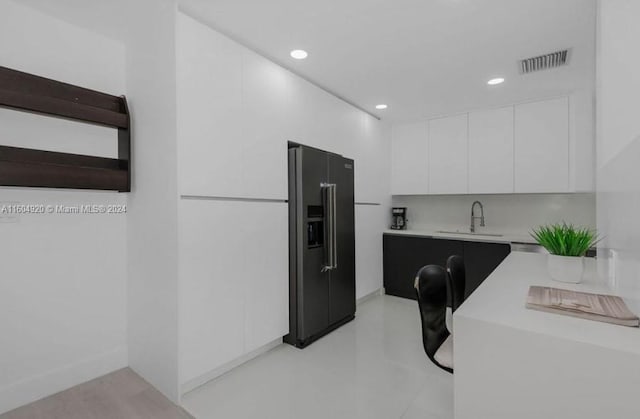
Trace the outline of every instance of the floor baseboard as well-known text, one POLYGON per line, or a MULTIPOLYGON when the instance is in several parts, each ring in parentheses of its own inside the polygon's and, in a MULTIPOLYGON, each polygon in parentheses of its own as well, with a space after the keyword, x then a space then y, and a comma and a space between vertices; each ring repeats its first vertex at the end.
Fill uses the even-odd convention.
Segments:
POLYGON ((181 389, 181 396, 211 381, 237 367, 261 355, 282 344, 283 342, 282 338, 279 338, 240 357, 211 371, 201 375, 182 384, 181 389))
POLYGON ((374 298, 381 295, 384 295, 384 288, 380 288, 376 290, 368 294, 367 294, 360 298, 356 300, 356 305, 360 305, 365 302, 374 298))

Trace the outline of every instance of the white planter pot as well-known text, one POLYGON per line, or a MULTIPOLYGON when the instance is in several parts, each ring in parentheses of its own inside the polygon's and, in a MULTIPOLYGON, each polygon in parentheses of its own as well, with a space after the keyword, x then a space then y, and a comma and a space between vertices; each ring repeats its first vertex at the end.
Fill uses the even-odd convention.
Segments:
POLYGON ((548 257, 548 270, 551 277, 553 279, 560 282, 571 283, 580 283, 582 279, 584 271, 584 257, 577 257, 561 256, 549 254, 548 257))

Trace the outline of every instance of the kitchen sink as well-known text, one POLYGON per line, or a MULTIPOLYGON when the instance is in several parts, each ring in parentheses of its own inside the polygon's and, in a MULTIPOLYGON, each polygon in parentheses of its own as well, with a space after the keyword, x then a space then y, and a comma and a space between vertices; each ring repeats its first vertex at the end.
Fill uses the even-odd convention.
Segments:
POLYGON ((469 232, 453 231, 439 230, 441 231, 436 231, 437 233, 446 234, 462 235, 475 236, 480 236, 499 237, 503 237, 503 235, 501 234, 490 233, 480 232, 469 232))

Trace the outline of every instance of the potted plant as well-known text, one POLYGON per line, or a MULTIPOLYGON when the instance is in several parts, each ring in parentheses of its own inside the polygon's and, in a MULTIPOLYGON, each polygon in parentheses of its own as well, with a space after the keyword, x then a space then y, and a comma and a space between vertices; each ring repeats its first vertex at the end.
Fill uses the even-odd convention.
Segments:
POLYGON ((588 228, 580 227, 576 227, 565 223, 542 226, 533 230, 531 234, 534 239, 550 253, 548 256, 548 270, 551 277, 556 281, 572 283, 579 283, 582 279, 584 271, 584 258, 588 250, 597 244, 598 240, 596 232, 588 228))

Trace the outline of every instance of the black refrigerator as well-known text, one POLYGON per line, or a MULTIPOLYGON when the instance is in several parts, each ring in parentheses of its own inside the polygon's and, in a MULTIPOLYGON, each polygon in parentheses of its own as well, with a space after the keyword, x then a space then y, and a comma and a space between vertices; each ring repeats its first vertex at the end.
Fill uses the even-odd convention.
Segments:
POLYGON ((284 337, 285 342, 301 348, 353 319, 355 315, 355 264, 354 161, 336 154, 300 145, 291 145, 288 151, 289 187, 290 333, 284 337))

